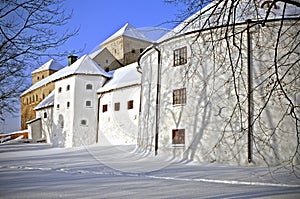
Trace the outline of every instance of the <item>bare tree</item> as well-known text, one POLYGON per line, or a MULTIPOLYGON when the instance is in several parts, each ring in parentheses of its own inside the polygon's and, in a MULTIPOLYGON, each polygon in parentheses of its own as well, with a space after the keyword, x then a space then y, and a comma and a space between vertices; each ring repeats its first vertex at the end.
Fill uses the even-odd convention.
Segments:
MULTIPOLYGON (((291 135, 296 140, 290 140, 296 143, 292 153, 281 163, 294 166, 299 163, 300 151, 300 107, 299 100, 300 56, 299 13, 293 17, 287 10, 288 6, 300 7, 300 2, 296 0, 251 1, 235 0, 214 1, 210 0, 165 0, 165 2, 186 4, 186 10, 181 14, 182 19, 193 14, 198 13, 180 28, 182 32, 201 19, 199 31, 194 30, 192 34, 197 34, 191 48, 199 49, 196 43, 204 40, 207 57, 211 57, 214 69, 212 74, 208 75, 209 78, 216 78, 223 75, 218 72, 220 68, 230 74, 221 86, 232 86, 233 93, 229 100, 236 104, 226 106, 224 98, 224 106, 219 108, 218 116, 223 119, 226 123, 215 147, 221 146, 228 146, 229 150, 234 152, 231 157, 237 158, 239 149, 238 142, 245 134, 248 138, 248 162, 253 162, 253 154, 260 157, 268 165, 272 165, 272 158, 277 160, 278 150, 286 150, 276 148, 282 140, 291 135), (196 12, 209 5, 205 12, 196 12), (221 114, 223 109, 227 109, 228 115, 221 114), (282 17, 273 18, 275 12, 282 17), (250 18, 242 19, 246 12, 250 18), (242 7, 243 14, 236 12, 242 7), (255 64, 262 66, 262 68, 254 68, 255 64), (281 8, 277 9, 280 3, 281 8), (276 113, 276 118, 272 117, 276 113)), ((200 138, 194 139, 187 152, 191 157, 195 152, 193 146, 199 144, 200 138)), ((188 68, 186 74, 196 74, 204 60, 199 60, 199 67, 188 68)), ((218 92, 219 86, 216 82, 210 93, 218 92)), ((192 54, 200 59, 201 55, 195 50, 192 54)))
POLYGON ((18 101, 20 93, 27 87, 26 80, 28 76, 28 71, 43 57, 47 57, 66 56, 67 52, 57 52, 57 47, 62 45, 71 37, 77 34, 78 30, 68 31, 70 30, 58 31, 58 28, 62 27, 67 24, 67 23, 72 16, 72 12, 67 13, 63 6, 63 0, 1 0, 0 3, 0 85, 0 119, 3 119, 3 113, 14 113, 16 110, 15 106, 18 101))

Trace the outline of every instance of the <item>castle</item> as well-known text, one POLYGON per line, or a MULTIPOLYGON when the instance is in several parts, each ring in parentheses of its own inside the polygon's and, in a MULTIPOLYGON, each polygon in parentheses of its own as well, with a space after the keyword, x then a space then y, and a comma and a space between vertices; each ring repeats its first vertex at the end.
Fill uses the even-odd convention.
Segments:
POLYGON ((181 157, 193 160, 213 162, 227 162, 245 165, 249 163, 275 165, 283 162, 299 164, 299 126, 295 125, 298 120, 290 106, 299 107, 299 78, 294 78, 299 72, 299 48, 299 23, 300 9, 296 6, 278 2, 271 8, 271 15, 265 20, 266 12, 269 8, 267 1, 251 2, 241 1, 234 12, 235 18, 226 17, 231 8, 226 4, 215 1, 193 15, 156 41, 150 40, 128 24, 101 44, 101 48, 90 55, 83 56, 79 60, 38 82, 22 94, 21 99, 22 103, 31 102, 23 107, 36 109, 36 117, 31 117, 28 123, 33 136, 37 131, 37 138, 44 138, 55 146, 71 147, 96 143, 103 144, 134 144, 146 151, 152 151, 156 154, 167 153, 173 157, 181 157), (284 101, 275 75, 281 75, 281 82, 289 83, 285 95, 291 101, 284 101), (51 92, 41 103, 35 96, 44 85, 53 88, 44 92, 51 92), (278 30, 283 30, 284 34, 280 35, 280 45, 273 51, 277 43, 278 30), (274 52, 276 56, 285 58, 274 63, 274 52), (281 64, 277 74, 273 70, 276 64, 281 64), (228 19, 227 24, 220 20, 222 17, 228 19), (44 81, 39 87, 34 86, 44 81), (277 88, 270 92, 269 88, 277 88))

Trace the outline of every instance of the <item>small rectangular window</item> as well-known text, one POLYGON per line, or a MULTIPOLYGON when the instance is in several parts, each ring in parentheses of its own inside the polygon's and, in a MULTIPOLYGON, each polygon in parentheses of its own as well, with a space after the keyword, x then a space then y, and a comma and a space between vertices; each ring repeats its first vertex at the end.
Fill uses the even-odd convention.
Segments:
POLYGON ((173 90, 173 105, 180 104, 186 104, 186 88, 183 88, 179 89, 173 90))
POLYGON ((59 109, 60 107, 60 105, 58 103, 56 108, 59 109))
POLYGON ((66 90, 69 91, 70 89, 70 85, 67 85, 67 86, 66 90))
POLYGON ((120 103, 119 102, 114 104, 114 109, 115 111, 119 111, 120 109, 120 103))
POLYGON ((106 104, 102 106, 102 112, 107 112, 108 108, 108 105, 106 104))
POLYGON ((187 63, 187 47, 184 47, 174 50, 173 54, 174 56, 174 66, 177 66, 182 65, 187 63))
POLYGON ((86 101, 86 107, 92 107, 92 105, 91 101, 86 101))
POLYGON ((62 92, 62 88, 60 86, 58 89, 58 93, 61 93, 62 92))
POLYGON ((93 85, 91 84, 87 84, 86 86, 86 90, 92 90, 93 89, 93 85))
POLYGON ((133 100, 129 100, 131 101, 128 101, 128 109, 133 109, 133 100))
POLYGON ((71 107, 70 106, 70 102, 67 102, 67 108, 71 107))
POLYGON ((88 125, 87 124, 87 120, 81 120, 81 123, 80 124, 84 126, 88 125))
POLYGON ((185 143, 185 129, 173 129, 172 132, 172 144, 175 145, 184 145, 185 143))

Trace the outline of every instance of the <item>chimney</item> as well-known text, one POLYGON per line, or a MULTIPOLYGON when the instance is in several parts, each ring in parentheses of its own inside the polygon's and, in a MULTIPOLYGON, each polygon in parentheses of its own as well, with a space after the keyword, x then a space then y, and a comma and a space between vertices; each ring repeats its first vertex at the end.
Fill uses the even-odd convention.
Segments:
POLYGON ((72 65, 75 61, 76 62, 78 57, 75 55, 69 55, 68 58, 68 66, 72 65))

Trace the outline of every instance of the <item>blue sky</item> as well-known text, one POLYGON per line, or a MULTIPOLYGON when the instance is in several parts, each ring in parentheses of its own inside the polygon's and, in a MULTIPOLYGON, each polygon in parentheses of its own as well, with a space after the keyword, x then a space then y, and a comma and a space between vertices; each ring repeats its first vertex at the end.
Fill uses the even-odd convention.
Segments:
MULTIPOLYGON (((182 8, 178 5, 164 3, 163 0, 83 0, 66 0, 65 3, 66 10, 73 10, 73 17, 64 28, 72 30, 80 28, 78 35, 72 38, 63 46, 58 49, 65 51, 78 51, 80 48, 84 50, 78 55, 79 57, 90 52, 102 42, 126 24, 129 23, 137 28, 158 26, 171 29, 175 24, 165 22, 172 21, 176 21, 176 16, 182 8)), ((7 117, 5 121, 0 123, 0 132, 11 132, 20 129, 20 117, 18 112, 17 117, 7 117)), ((67 58, 58 61, 65 66, 67 63, 67 58)), ((35 68, 40 67, 37 64, 35 68)), ((47 62, 48 60, 44 60, 42 61, 47 62)))
POLYGON ((84 51, 79 56, 88 53, 107 38, 110 36, 127 23, 132 25, 137 28, 158 26, 166 28, 170 28, 174 27, 174 23, 165 23, 167 22, 176 20, 176 15, 179 11, 180 7, 173 4, 168 4, 160 0, 88 0, 84 1, 80 0, 66 0, 65 6, 69 9, 73 9, 73 17, 68 25, 71 30, 80 27, 78 35, 70 40, 62 49, 70 51, 74 50, 77 51, 80 49, 84 48, 84 51))

